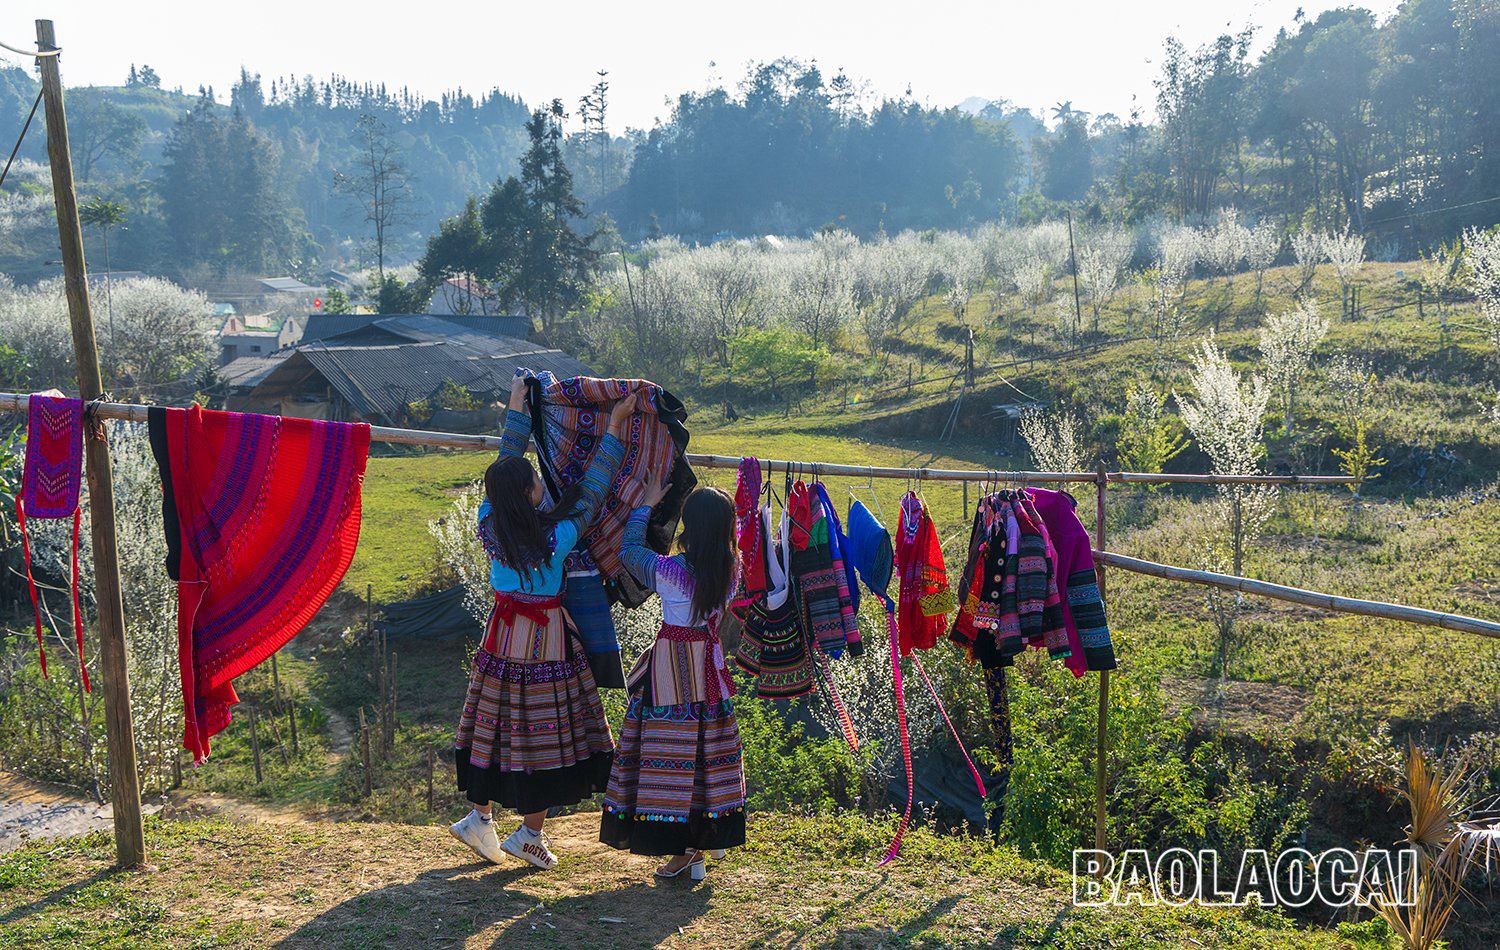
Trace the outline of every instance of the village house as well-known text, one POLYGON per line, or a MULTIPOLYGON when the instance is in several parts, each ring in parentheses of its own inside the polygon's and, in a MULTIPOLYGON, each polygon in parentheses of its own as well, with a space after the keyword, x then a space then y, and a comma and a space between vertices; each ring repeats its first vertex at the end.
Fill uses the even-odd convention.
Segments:
POLYGON ((515 327, 516 317, 440 317, 429 315, 359 315, 351 316, 315 316, 303 321, 300 341, 267 355, 244 355, 219 370, 227 390, 226 407, 231 410, 397 426, 414 426, 452 431, 487 431, 497 424, 498 414, 491 405, 506 398, 517 367, 550 371, 560 377, 594 374, 588 366, 559 350, 494 332, 497 327, 515 327), (442 391, 461 392, 481 409, 472 409, 443 405, 442 391))

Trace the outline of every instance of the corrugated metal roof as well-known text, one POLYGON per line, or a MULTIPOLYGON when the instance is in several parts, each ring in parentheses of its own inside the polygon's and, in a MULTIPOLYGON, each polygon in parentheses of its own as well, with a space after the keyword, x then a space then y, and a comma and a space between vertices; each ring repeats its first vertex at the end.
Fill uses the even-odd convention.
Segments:
MULTIPOLYGON (((430 327, 441 324, 488 336, 504 336, 523 339, 531 330, 530 318, 512 315, 480 316, 476 315, 378 314, 343 315, 319 315, 309 316, 304 322, 301 341, 326 340, 365 330, 388 321, 399 321, 406 331, 399 334, 414 339, 409 332, 417 332, 424 324, 430 327)), ((442 335, 428 331, 422 338, 429 339, 442 335)))
POLYGON ((274 292, 306 294, 316 292, 317 289, 293 277, 283 277, 261 278, 258 282, 264 287, 274 292))
POLYGON ((504 340, 511 346, 494 346, 502 338, 486 340, 492 346, 478 347, 448 340, 439 340, 390 345, 344 346, 316 342, 295 348, 341 396, 365 417, 393 419, 403 414, 410 403, 429 397, 449 381, 483 398, 498 398, 508 391, 517 367, 550 371, 560 377, 591 374, 587 366, 560 351, 542 348, 524 341, 504 340))
POLYGON ((267 355, 240 357, 219 368, 217 372, 220 378, 231 388, 249 388, 257 385, 286 360, 292 351, 286 350, 267 355))

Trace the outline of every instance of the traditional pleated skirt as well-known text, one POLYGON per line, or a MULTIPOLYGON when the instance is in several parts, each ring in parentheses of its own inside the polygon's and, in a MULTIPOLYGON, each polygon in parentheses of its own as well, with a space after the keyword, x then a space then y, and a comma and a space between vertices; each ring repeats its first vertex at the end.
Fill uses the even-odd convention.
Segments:
POLYGON ((575 633, 568 628, 558 599, 515 594, 497 596, 482 645, 476 653, 455 742, 458 787, 476 804, 497 803, 525 814, 577 803, 606 787, 614 744, 589 664, 575 633))
POLYGON ((711 850, 740 846, 745 842, 745 789, 741 741, 732 699, 733 685, 716 634, 706 629, 664 626, 651 650, 638 661, 628 680, 630 698, 606 792, 600 835, 601 843, 642 855, 679 855, 688 849, 711 850))

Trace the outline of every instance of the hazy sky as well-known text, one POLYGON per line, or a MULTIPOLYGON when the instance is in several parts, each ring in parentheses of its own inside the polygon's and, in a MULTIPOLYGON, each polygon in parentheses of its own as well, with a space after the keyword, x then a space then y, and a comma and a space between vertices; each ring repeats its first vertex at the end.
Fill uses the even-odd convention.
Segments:
MULTIPOLYGON (((1009 99, 1035 109, 1068 98, 1085 111, 1128 115, 1134 95, 1150 114, 1163 39, 1173 33, 1195 46, 1220 33, 1255 24, 1261 49, 1295 15, 1297 0, 977 0, 924 0, 827 3, 769 0, 735 3, 674 0, 636 2, 361 2, 170 3, 159 0, 6 0, 0 12, 0 40, 14 46, 34 46, 34 18, 51 16, 56 22, 65 79, 70 84, 119 84, 133 62, 153 65, 166 87, 212 85, 223 99, 242 64, 264 76, 341 74, 357 81, 381 81, 434 96, 454 86, 474 92, 497 86, 535 104, 560 96, 572 112, 600 67, 611 71, 611 128, 644 127, 669 116, 668 98, 715 83, 737 84, 748 62, 786 55, 815 60, 829 77, 841 67, 876 96, 912 93, 935 107, 952 105, 972 96, 1009 99)), ((1394 11, 1398 0, 1363 3, 1382 17, 1394 11)), ((1302 2, 1309 17, 1340 3, 1302 2)))

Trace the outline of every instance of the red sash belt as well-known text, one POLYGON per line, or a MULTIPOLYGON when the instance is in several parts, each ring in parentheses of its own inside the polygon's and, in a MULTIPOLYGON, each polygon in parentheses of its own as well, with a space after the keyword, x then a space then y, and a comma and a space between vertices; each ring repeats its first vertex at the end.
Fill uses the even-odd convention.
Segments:
POLYGON ((539 627, 547 627, 549 620, 547 614, 548 610, 561 608, 562 600, 560 595, 542 597, 496 592, 494 610, 497 617, 507 625, 513 625, 518 616, 531 620, 539 627))
POLYGON ((729 675, 723 658, 722 649, 717 633, 717 624, 713 623, 708 627, 691 627, 663 624, 657 638, 665 641, 703 644, 703 657, 705 684, 705 700, 709 703, 718 703, 735 695, 736 690, 732 679, 729 675))

